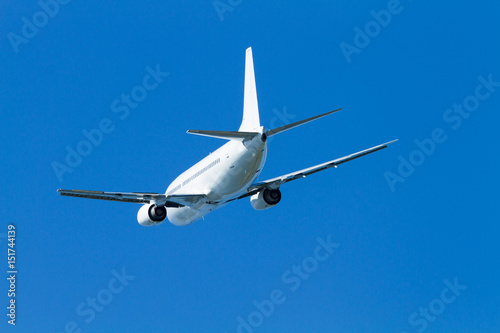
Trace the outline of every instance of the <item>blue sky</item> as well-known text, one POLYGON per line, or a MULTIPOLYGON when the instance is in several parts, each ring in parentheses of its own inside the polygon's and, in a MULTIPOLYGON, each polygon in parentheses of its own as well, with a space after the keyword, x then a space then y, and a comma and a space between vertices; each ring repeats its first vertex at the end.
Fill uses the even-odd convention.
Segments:
MULTIPOLYGON (((7 253, 7 225, 15 224, 17 240, 16 328, 7 323, 8 284, 5 278, 0 281, 1 331, 41 332, 499 332, 500 326, 498 170, 498 131, 500 103, 499 5, 493 2, 360 1, 199 1, 131 3, 116 2, 44 1, 5 1, 0 4, 0 137, 2 141, 0 247, 7 253), (219 140, 186 135, 186 129, 237 130, 242 116, 245 48, 253 47, 261 123, 269 129, 341 107, 339 113, 272 138, 262 180, 313 165, 397 138, 399 142, 383 151, 283 186, 280 205, 262 212, 253 210, 248 200, 240 200, 185 228, 168 224, 146 229, 135 222, 139 205, 59 197, 57 188, 162 192, 177 175, 223 143, 219 140), (126 107, 120 96, 133 93, 141 100, 126 107), (67 161, 68 150, 82 149, 87 156, 67 161), (153 70, 158 78, 144 90, 144 78, 153 70), (88 146, 84 133, 94 133, 95 144, 88 146)), ((1 264, 7 277, 7 255, 1 264)))

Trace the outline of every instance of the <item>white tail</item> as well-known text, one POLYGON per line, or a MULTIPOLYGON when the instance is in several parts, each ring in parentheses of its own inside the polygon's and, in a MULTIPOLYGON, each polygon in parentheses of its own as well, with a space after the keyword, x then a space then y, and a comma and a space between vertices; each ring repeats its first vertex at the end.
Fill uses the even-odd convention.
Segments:
MULTIPOLYGON (((243 141, 253 137, 257 133, 262 133, 261 130, 256 89, 256 87, 252 51, 251 47, 246 50, 244 96, 243 119, 238 132, 231 131, 195 130, 188 130, 187 133, 230 140, 243 141)), ((266 135, 269 137, 309 122, 323 117, 338 111, 341 109, 337 109, 322 114, 266 131, 266 135)))
POLYGON ((245 131, 250 132, 257 131, 260 127, 260 122, 257 98, 255 79, 253 60, 252 51, 251 47, 246 50, 245 74, 244 95, 244 100, 243 119, 239 129, 239 131, 245 131))

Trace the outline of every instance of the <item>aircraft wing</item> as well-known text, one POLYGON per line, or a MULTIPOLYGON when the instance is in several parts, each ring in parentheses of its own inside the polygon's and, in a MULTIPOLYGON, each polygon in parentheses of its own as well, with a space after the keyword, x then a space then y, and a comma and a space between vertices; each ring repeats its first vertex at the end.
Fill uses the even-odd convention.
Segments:
POLYGON ((265 188, 273 189, 278 188, 283 184, 300 178, 305 178, 305 177, 315 173, 321 171, 331 168, 335 168, 339 165, 344 163, 386 148, 390 144, 398 140, 395 140, 361 151, 330 161, 311 167, 277 177, 253 184, 247 189, 247 193, 237 198, 238 199, 250 196, 260 191, 265 188))
POLYGON ((64 196, 69 196, 93 199, 138 203, 154 203, 158 205, 162 205, 168 207, 176 207, 189 206, 204 198, 205 194, 185 195, 169 195, 145 192, 132 192, 128 193, 116 192, 91 191, 83 190, 68 190, 58 189, 59 193, 64 196))

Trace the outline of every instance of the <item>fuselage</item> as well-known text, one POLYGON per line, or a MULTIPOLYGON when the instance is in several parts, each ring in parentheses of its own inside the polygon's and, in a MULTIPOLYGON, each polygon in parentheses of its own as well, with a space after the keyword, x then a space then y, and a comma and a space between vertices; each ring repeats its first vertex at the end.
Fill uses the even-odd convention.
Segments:
POLYGON ((189 207, 167 208, 167 217, 172 224, 181 226, 190 224, 212 211, 225 205, 228 201, 241 195, 255 180, 259 175, 265 163, 267 152, 267 140, 261 136, 265 129, 261 128, 260 133, 256 134, 252 139, 243 141, 231 140, 178 176, 169 186, 166 191, 165 195, 178 194, 205 194, 205 199, 189 207))

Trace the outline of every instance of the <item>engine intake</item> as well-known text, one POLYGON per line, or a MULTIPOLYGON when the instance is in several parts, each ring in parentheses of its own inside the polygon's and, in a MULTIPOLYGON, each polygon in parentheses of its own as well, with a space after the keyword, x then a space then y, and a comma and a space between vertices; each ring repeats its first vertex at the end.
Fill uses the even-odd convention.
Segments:
POLYGON ((255 194, 250 197, 250 201, 253 208, 257 210, 262 210, 270 208, 274 206, 280 202, 281 198, 281 193, 279 189, 265 189, 255 194))
POLYGON ((140 209, 137 215, 137 219, 140 225, 145 226, 155 226, 161 224, 165 219, 167 215, 166 206, 157 206, 154 204, 144 204, 140 209))

